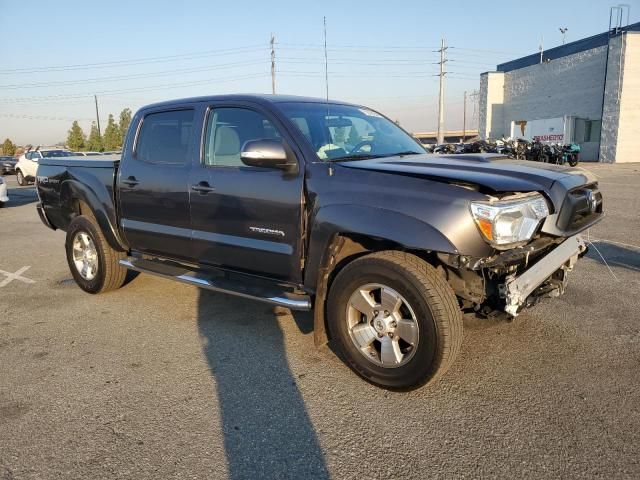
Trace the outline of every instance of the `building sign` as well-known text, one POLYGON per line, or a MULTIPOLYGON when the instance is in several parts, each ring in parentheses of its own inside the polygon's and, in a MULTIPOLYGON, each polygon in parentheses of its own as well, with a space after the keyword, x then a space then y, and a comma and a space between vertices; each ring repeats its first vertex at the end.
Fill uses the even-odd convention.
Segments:
POLYGON ((530 141, 534 141, 546 143, 560 143, 564 142, 565 136, 565 117, 557 117, 559 118, 528 120, 516 120, 511 122, 511 138, 523 138, 530 141))

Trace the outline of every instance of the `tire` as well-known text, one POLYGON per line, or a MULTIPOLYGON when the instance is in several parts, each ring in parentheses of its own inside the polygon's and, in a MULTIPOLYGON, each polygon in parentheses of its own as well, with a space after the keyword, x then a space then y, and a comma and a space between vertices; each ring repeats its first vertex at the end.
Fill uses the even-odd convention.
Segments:
POLYGON ((571 167, 574 167, 578 165, 579 161, 578 156, 576 155, 570 155, 568 158, 568 162, 571 167))
POLYGON ((97 294, 120 288, 124 283, 128 270, 120 265, 119 261, 127 255, 123 252, 118 252, 110 247, 100 229, 90 217, 81 215, 74 218, 70 224, 66 236, 65 248, 69 267, 75 281, 83 291, 93 294, 97 294), (74 258, 74 242, 81 240, 85 234, 90 240, 96 253, 92 258, 96 267, 92 277, 90 274, 92 270, 88 270, 89 275, 83 275, 74 258))
POLYGON ((17 170, 16 175, 17 179, 17 183, 21 186, 23 186, 27 185, 27 181, 23 174, 21 170, 17 170))
POLYGON ((391 390, 409 390, 434 382, 445 373, 453 363, 461 347, 463 335, 462 315, 455 294, 439 273, 430 265, 415 255, 397 251, 384 251, 367 255, 351 262, 338 274, 330 288, 327 309, 327 323, 332 345, 337 353, 353 371, 372 384, 391 390), (381 332, 378 328, 382 316, 389 318, 388 313, 381 311, 386 302, 377 298, 376 293, 382 298, 383 290, 376 292, 376 285, 384 285, 386 299, 391 291, 400 297, 401 309, 399 322, 408 323, 404 319, 413 316, 411 332, 416 341, 412 345, 404 341, 405 334, 400 333, 400 325, 393 320, 390 327, 398 327, 392 332, 381 332), (373 321, 369 321, 370 315, 358 315, 361 310, 353 307, 353 295, 361 294, 371 288, 375 289, 368 293, 380 310, 373 310, 373 321), (399 346, 400 354, 394 353, 393 361, 385 367, 382 354, 383 345, 389 345, 390 339, 384 337, 392 337, 399 346), (367 329, 365 334, 353 333, 353 320, 359 329, 367 329), (370 346, 363 348, 358 342, 366 336, 365 344, 374 336, 370 346))

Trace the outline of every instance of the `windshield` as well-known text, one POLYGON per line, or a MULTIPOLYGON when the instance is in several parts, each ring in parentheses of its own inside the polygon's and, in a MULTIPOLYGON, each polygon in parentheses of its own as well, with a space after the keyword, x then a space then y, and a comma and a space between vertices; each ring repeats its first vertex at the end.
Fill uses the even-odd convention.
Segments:
POLYGON ((43 158, 52 158, 65 157, 74 156, 71 152, 63 150, 50 150, 46 151, 41 151, 40 153, 42 154, 43 158))
POLYGON ((376 112, 367 108, 336 104, 306 103, 283 103, 278 105, 311 144, 319 159, 333 161, 380 157, 384 156, 417 154, 426 152, 418 142, 392 122, 376 112))

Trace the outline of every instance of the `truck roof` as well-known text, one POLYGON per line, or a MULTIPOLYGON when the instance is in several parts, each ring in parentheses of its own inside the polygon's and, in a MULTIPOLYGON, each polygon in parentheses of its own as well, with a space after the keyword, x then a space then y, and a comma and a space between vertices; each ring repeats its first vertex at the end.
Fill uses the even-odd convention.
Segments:
MULTIPOLYGON (((265 104, 281 103, 285 102, 306 103, 327 103, 327 100, 322 98, 301 96, 289 95, 257 94, 226 94, 224 95, 218 95, 204 96, 176 99, 150 104, 143 107, 141 109, 160 107, 169 107, 189 103, 209 102, 225 100, 248 101, 265 104)), ((358 106, 352 103, 328 99, 328 103, 333 104, 351 105, 358 106)))

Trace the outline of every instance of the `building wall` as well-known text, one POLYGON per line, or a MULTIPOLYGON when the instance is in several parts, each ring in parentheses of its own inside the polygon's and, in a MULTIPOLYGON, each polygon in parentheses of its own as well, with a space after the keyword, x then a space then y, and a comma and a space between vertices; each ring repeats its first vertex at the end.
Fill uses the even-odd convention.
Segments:
POLYGON ((611 39, 608 64, 600 150, 600 160, 604 162, 635 162, 640 161, 639 150, 640 152, 640 32, 627 32, 622 35, 611 39))
MULTIPOLYGON (((607 47, 601 46, 549 61, 505 72, 490 72, 482 74, 480 80, 480 138, 500 138, 511 134, 511 122, 523 120, 527 121, 560 117, 567 117, 597 120, 602 117, 603 94, 607 47)), ((598 160, 599 142, 590 142, 581 144, 583 151, 582 156, 583 160, 598 160)))
POLYGON ((505 75, 503 72, 486 72, 481 75, 480 80, 479 121, 479 135, 481 139, 496 138, 500 138, 504 136, 508 136, 508 131, 504 131, 504 119, 503 114, 505 75))
MULTIPOLYGON (((504 114, 504 129, 509 132, 511 121, 542 119, 568 116, 594 120, 601 119, 606 59, 606 46, 584 51, 542 63, 511 71, 505 73, 504 114)), ((584 144, 582 158, 586 160, 597 160, 597 145, 584 144)))

